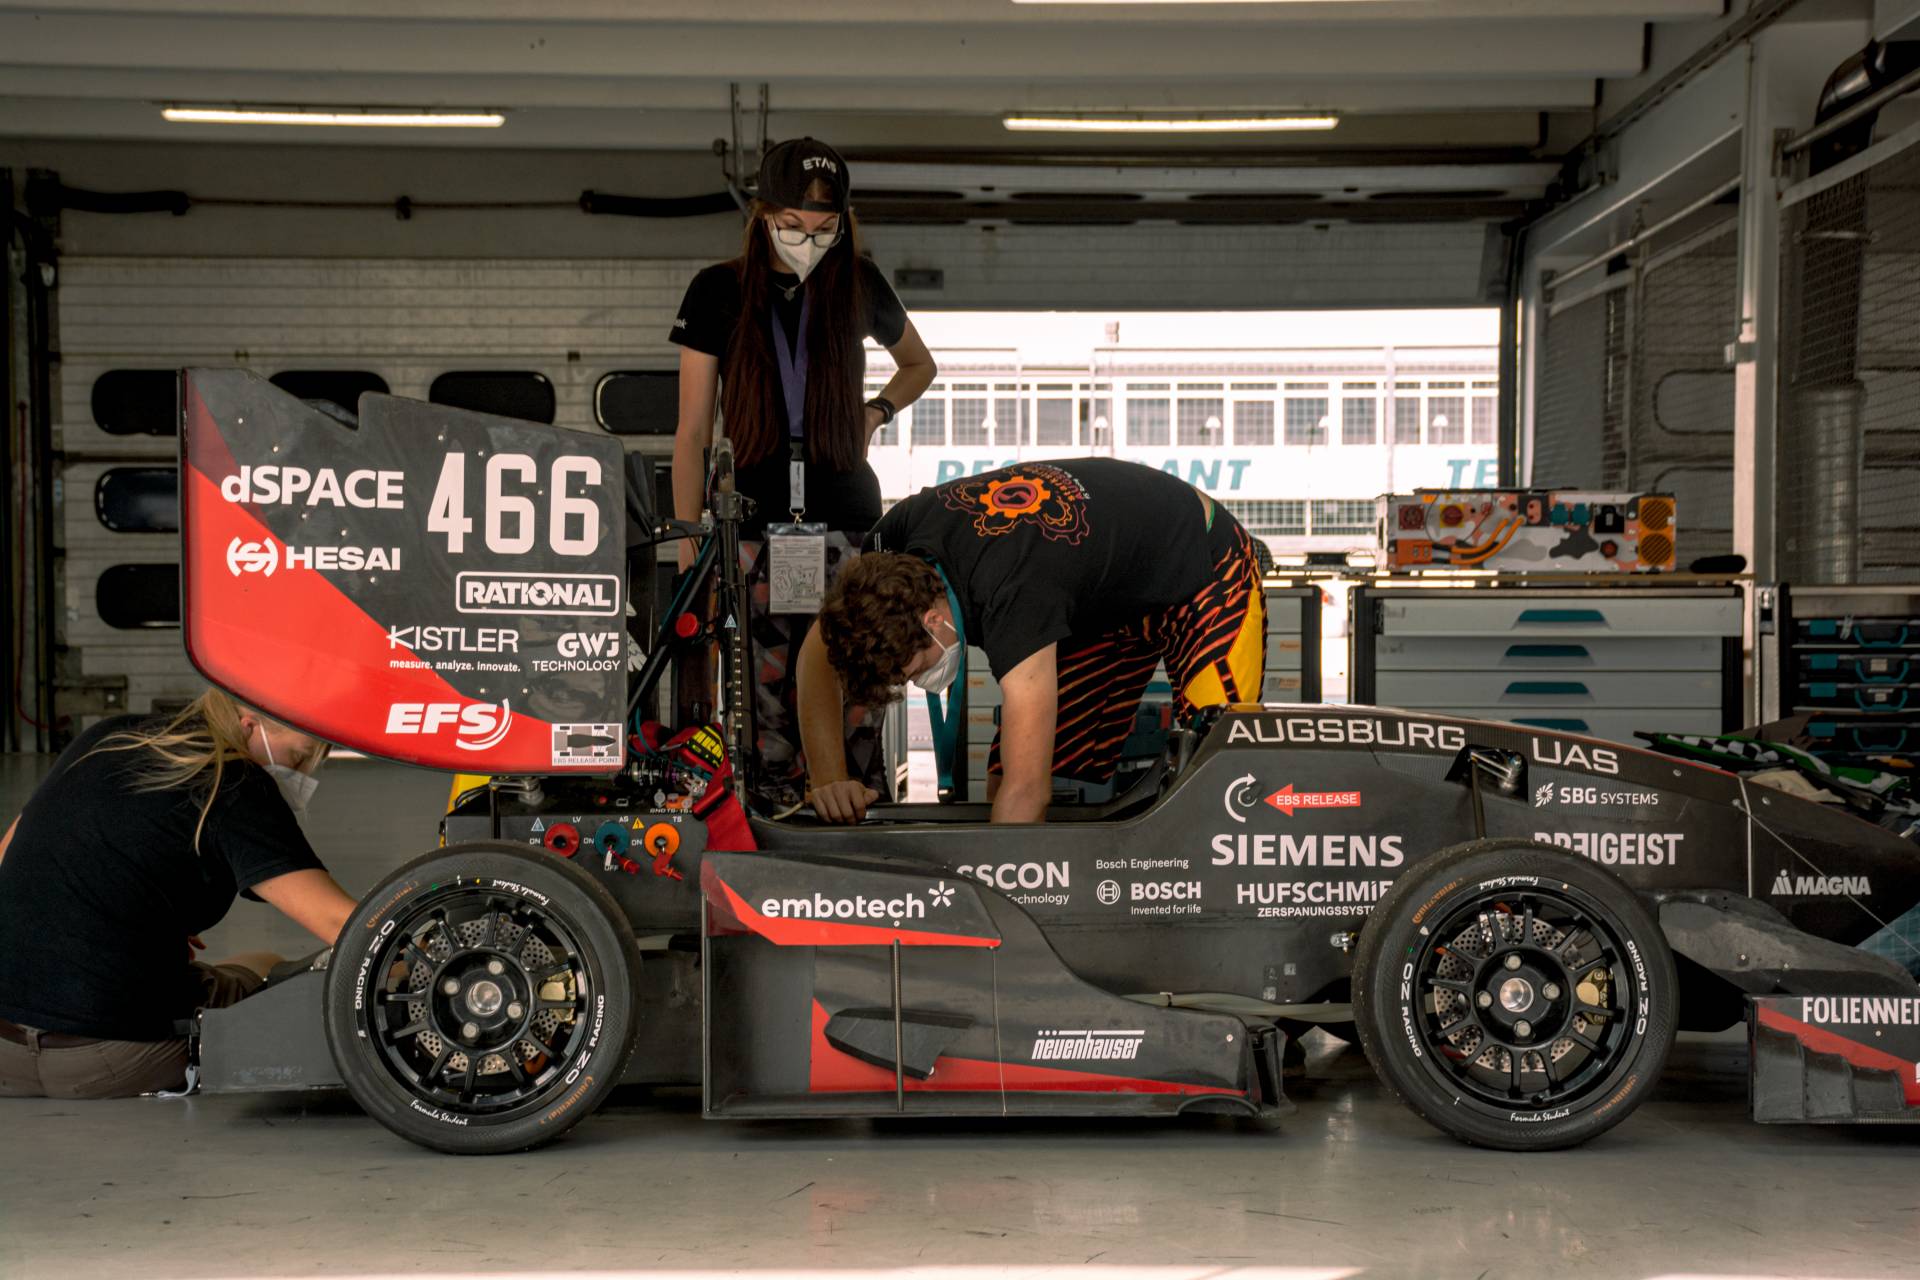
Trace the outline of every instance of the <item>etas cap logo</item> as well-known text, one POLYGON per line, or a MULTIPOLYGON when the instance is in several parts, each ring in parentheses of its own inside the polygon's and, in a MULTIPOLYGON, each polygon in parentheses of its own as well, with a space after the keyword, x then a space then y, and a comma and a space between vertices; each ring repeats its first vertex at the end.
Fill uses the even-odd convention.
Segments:
POLYGON ((775 144, 767 150, 761 162, 756 195, 769 205, 809 212, 845 214, 849 205, 850 181, 845 161, 831 146, 810 136, 775 144), (807 199, 808 189, 817 181, 824 182, 829 192, 829 199, 807 199))

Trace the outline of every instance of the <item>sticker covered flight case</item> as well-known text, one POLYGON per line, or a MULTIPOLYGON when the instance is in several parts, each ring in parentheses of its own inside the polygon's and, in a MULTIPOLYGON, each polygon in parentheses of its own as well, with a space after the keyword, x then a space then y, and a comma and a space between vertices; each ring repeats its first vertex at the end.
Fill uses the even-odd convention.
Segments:
POLYGON ((372 393, 362 396, 357 427, 238 369, 191 369, 182 377, 181 484, 183 632, 189 658, 206 677, 253 707, 344 747, 427 767, 478 773, 612 772, 624 763, 626 560, 622 449, 615 439, 372 393))
POLYGON ((1676 566, 1677 512, 1673 495, 1537 489, 1420 490, 1411 495, 1385 495, 1378 500, 1381 564, 1393 572, 1472 569, 1511 573, 1672 571, 1676 566))

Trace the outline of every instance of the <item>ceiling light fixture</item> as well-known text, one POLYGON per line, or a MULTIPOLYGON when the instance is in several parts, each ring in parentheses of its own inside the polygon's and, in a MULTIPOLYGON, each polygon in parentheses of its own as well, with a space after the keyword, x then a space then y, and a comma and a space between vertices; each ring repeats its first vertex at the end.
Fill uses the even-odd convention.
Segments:
POLYGON ((1033 115, 1011 115, 1003 118, 1003 125, 1008 131, 1114 133, 1231 133, 1321 131, 1335 129, 1340 119, 1334 114, 1219 117, 1137 117, 1082 115, 1037 116, 1033 115))
POLYGON ((497 128, 505 124, 504 114, 492 112, 341 108, 264 107, 203 107, 169 106, 162 110, 163 118, 169 122, 278 125, 410 128, 497 128))

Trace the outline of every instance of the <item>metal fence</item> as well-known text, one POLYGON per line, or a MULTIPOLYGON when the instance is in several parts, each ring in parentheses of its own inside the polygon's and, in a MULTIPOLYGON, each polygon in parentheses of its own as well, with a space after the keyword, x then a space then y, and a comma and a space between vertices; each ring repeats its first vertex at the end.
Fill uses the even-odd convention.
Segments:
POLYGON ((1920 133, 1909 130, 1783 195, 1781 263, 1780 380, 1777 418, 1776 505, 1779 575, 1796 583, 1868 583, 1910 579, 1920 561, 1920 133))
POLYGON ((1682 561, 1730 550, 1732 536, 1734 383, 1724 350, 1737 329, 1737 223, 1729 218, 1629 261, 1599 283, 1571 287, 1551 298, 1544 323, 1529 483, 1543 486, 1674 493, 1677 497, 1682 561))

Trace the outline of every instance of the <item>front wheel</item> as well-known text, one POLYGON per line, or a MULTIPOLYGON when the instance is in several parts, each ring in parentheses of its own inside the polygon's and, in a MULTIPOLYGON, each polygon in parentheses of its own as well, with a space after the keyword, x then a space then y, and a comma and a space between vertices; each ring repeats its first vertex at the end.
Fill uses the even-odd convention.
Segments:
POLYGON ((1673 958, 1654 920, 1629 888, 1609 872, 1563 849, 1497 838, 1451 848, 1416 865, 1376 905, 1358 941, 1353 981, 1357 1029, 1368 1058, 1387 1087, 1435 1127, 1466 1143, 1507 1150, 1544 1150, 1577 1145, 1619 1123, 1643 1101, 1663 1066, 1675 1032, 1678 992, 1673 958))
POLYGON ((419 1145, 459 1155, 527 1150, 558 1137, 598 1107, 619 1081, 635 1039, 638 953, 628 924, 608 891, 583 870, 548 853, 505 844, 473 843, 438 850, 401 868, 367 896, 343 930, 328 977, 325 1026, 334 1061, 355 1100, 386 1127, 419 1145))

